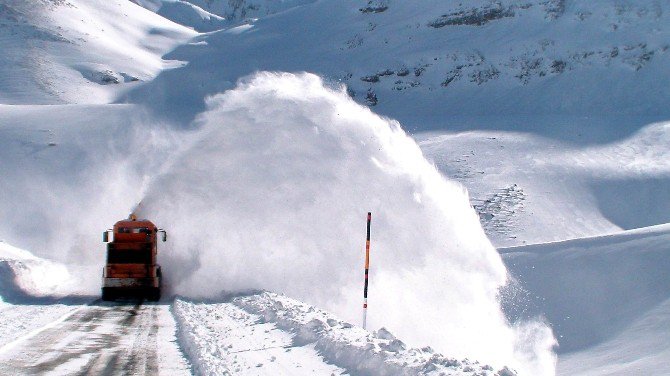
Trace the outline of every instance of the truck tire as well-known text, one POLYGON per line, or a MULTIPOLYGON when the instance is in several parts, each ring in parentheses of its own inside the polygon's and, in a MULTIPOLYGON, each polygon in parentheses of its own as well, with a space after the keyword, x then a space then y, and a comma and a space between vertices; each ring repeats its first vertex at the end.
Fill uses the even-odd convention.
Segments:
POLYGON ((115 295, 113 291, 107 288, 102 288, 102 292, 101 297, 103 301, 111 301, 115 300, 115 295))
POLYGON ((155 302, 160 300, 160 296, 161 296, 160 292, 160 288, 151 288, 147 293, 147 300, 155 302))

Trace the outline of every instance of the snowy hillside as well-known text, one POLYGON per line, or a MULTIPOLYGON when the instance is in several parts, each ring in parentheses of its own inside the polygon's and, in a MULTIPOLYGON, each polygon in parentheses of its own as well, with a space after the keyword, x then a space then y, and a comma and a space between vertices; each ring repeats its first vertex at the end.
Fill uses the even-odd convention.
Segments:
POLYGON ((534 311, 542 311, 551 323, 560 342, 558 372, 567 375, 588 375, 667 374, 670 370, 667 347, 665 343, 668 333, 670 294, 670 279, 666 273, 670 264, 670 225, 661 225, 638 230, 632 230, 615 235, 522 247, 501 249, 508 268, 525 290, 521 299, 526 304, 509 309, 515 315, 527 315, 534 311))
POLYGON ((578 375, 667 374, 667 253, 670 212, 669 13, 664 1, 502 0, 498 1, 302 0, 0 0, 0 298, 0 318, 11 325, 0 325, 0 373, 33 372, 69 373, 132 370, 137 373, 329 374, 578 375), (99 234, 134 209, 168 230, 171 236, 159 253, 169 298, 157 304, 99 304, 100 270, 106 258, 99 234), (373 211, 369 332, 360 329, 362 249, 366 211, 373 211))
POLYGON ((176 64, 161 59, 162 55, 195 34, 189 29, 166 20, 148 11, 144 11, 128 1, 120 0, 94 3, 78 1, 45 0, 25 1, 5 0, 0 3, 0 35, 3 53, 0 57, 0 73, 4 78, 0 84, 0 101, 4 104, 110 103, 122 93, 132 89, 139 83, 152 79, 158 72, 176 64))
MULTIPOLYGON (((601 137, 601 142, 583 144, 552 139, 549 135, 540 136, 514 132, 488 131, 474 131, 448 135, 426 134, 418 136, 424 153, 447 175, 459 180, 469 188, 473 205, 478 212, 489 237, 498 245, 508 246, 561 240, 614 233, 624 229, 630 229, 670 222, 669 190, 670 180, 670 123, 651 123, 632 134, 612 140, 614 133, 602 128, 587 130, 576 127, 575 132, 591 133, 591 137, 601 137)), ((538 123, 538 129, 548 129, 550 125, 538 123)))
MULTIPOLYGON (((459 136, 421 147, 446 175, 462 182, 470 191, 473 205, 478 207, 487 233, 497 245, 509 246, 589 236, 670 221, 667 194, 667 133, 653 124, 667 119, 668 75, 666 4, 656 1, 618 2, 538 1, 476 2, 434 1, 406 2, 394 1, 296 2, 259 0, 236 2, 238 9, 259 10, 244 21, 230 16, 231 28, 205 37, 207 42, 184 46, 167 56, 191 62, 184 70, 167 72, 129 97, 130 102, 142 101, 164 119, 182 127, 204 108, 203 96, 230 89, 239 78, 258 70, 303 71, 317 72, 332 82, 346 84, 349 94, 378 113, 395 118, 418 139, 455 132, 459 136), (496 219, 489 218, 491 209, 481 206, 511 187, 517 187, 524 203, 501 203, 524 209, 502 208, 496 219), (614 208, 626 194, 636 196, 635 203, 617 214, 614 208), (546 148, 566 151, 565 156, 553 156, 551 165, 538 162, 547 158, 546 148), (515 132, 509 145, 500 144, 509 132, 515 132), (592 160, 607 160, 605 172, 592 160), (460 132, 474 130, 489 132, 470 136, 460 132), (633 219, 624 219, 628 210, 638 210, 633 219), (567 222, 562 227, 551 226, 558 219, 567 222), (576 161, 571 152, 589 159, 576 161), (590 162, 595 168, 578 167, 590 162), (334 14, 340 22, 328 22, 334 14), (168 90, 176 84, 183 90, 168 90), (532 158, 527 151, 538 150, 532 158)), ((227 1, 212 1, 197 5, 223 16, 232 12, 227 1)))
MULTIPOLYGON (((334 81, 347 84, 351 93, 361 102, 376 104, 375 111, 398 119, 411 131, 459 126, 452 116, 514 115, 557 115, 590 116, 634 115, 657 116, 667 115, 664 98, 668 97, 668 56, 667 4, 654 0, 627 2, 608 1, 596 2, 555 0, 515 1, 445 1, 427 0, 408 2, 387 0, 367 1, 294 1, 249 0, 245 1, 193 1, 205 9, 236 20, 250 12, 241 27, 207 37, 207 43, 179 49, 172 57, 182 60, 198 55, 189 68, 188 90, 171 93, 168 104, 182 100, 195 90, 206 95, 221 89, 215 83, 232 82, 257 70, 305 71, 316 72, 334 81), (266 17, 257 17, 285 8, 291 9, 266 17)), ((516 124, 514 128, 532 131, 534 124, 516 124)))

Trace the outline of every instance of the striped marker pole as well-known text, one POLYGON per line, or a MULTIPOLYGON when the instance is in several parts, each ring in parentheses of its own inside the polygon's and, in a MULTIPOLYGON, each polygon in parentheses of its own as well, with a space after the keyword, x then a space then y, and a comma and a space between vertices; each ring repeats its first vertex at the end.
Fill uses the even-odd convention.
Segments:
POLYGON ((363 329, 366 329, 367 311, 368 286, 369 274, 369 264, 370 242, 370 238, 371 216, 371 212, 368 212, 367 217, 367 230, 366 245, 365 268, 364 293, 363 316, 363 329))

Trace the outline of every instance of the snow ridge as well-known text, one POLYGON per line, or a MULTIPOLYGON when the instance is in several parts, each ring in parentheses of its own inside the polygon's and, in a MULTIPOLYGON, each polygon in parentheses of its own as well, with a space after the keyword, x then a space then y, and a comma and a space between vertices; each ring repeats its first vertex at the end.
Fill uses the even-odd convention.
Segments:
POLYGON ((192 316, 187 310, 185 303, 180 300, 175 300, 171 308, 174 317, 177 324, 177 336, 180 346, 191 362, 191 367, 200 374, 205 375, 214 374, 214 371, 218 371, 222 375, 230 375, 230 371, 223 363, 220 358, 216 357, 217 352, 210 348, 200 345, 203 339, 207 339, 210 332, 207 328, 199 327, 189 322, 189 318, 192 316))
MULTIPOLYGON (((511 376, 517 373, 505 367, 496 371, 490 366, 474 361, 448 358, 427 347, 421 349, 410 348, 383 328, 372 334, 339 319, 333 315, 301 302, 270 292, 260 292, 231 299, 228 304, 197 304, 177 299, 172 307, 179 326, 179 338, 198 371, 204 374, 229 374, 231 370, 237 373, 243 371, 234 355, 243 352, 256 350, 235 350, 232 344, 225 346, 217 345, 217 337, 231 337, 231 327, 225 327, 226 319, 221 317, 227 314, 242 322, 256 320, 256 324, 269 325, 292 336, 290 345, 265 348, 260 350, 279 349, 283 352, 296 347, 313 347, 326 363, 342 368, 346 373, 361 375, 488 375, 511 376), (224 322, 224 328, 208 322, 205 316, 215 317, 217 322, 224 322)), ((278 361, 274 355, 271 361, 278 361)), ((263 345, 269 346, 267 339, 263 345)), ((265 333, 275 329, 268 328, 265 333)))
POLYGON ((33 301, 37 298, 46 297, 51 300, 55 300, 66 295, 73 290, 73 281, 67 268, 61 264, 36 257, 29 252, 12 246, 0 240, 0 301, 17 302, 33 301))

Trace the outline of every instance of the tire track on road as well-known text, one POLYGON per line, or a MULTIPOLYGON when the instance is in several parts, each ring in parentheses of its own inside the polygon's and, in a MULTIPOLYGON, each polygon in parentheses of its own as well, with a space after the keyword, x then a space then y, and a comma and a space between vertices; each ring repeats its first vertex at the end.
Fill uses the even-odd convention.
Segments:
POLYGON ((52 323, 31 336, 16 344, 0 355, 0 374, 27 375, 50 374, 105 375, 130 374, 137 375, 156 375, 159 369, 157 336, 159 325, 157 321, 159 310, 164 307, 154 304, 115 304, 96 302, 77 310, 60 322, 52 323))

